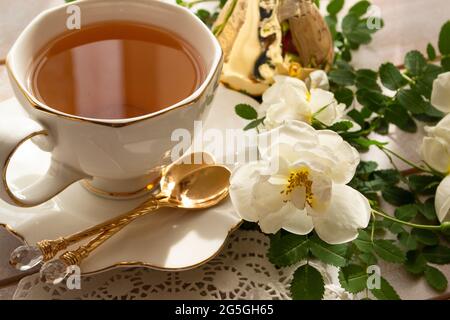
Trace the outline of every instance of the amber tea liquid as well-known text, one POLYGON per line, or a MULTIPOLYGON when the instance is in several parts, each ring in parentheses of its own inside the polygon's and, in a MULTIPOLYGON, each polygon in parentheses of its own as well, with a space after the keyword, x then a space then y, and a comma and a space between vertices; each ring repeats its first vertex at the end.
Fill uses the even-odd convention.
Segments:
POLYGON ((34 95, 42 102, 54 109, 77 116, 101 119, 119 119, 135 117, 155 112, 168 107, 190 96, 198 87, 203 80, 205 71, 200 61, 200 57, 193 47, 178 36, 168 31, 153 26, 130 22, 106 22, 83 27, 79 30, 69 31, 49 43, 33 61, 29 78, 29 86, 34 95))

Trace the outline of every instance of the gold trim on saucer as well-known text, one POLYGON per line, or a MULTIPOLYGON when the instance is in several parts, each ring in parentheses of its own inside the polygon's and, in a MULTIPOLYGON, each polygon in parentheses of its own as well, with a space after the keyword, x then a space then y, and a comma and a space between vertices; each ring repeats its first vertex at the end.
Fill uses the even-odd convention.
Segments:
POLYGON ((149 193, 152 191, 146 186, 140 189, 135 191, 125 192, 114 192, 108 191, 94 187, 90 182, 90 181, 86 179, 81 181, 81 185, 88 191, 94 194, 102 197, 111 198, 131 198, 144 195, 144 194, 149 193))
POLYGON ((7 224, 1 223, 0 222, 0 227, 6 228, 5 229, 5 230, 26 244, 27 244, 27 242, 24 237, 7 224))
POLYGON ((9 63, 9 55, 6 59, 5 65, 6 69, 10 75, 12 80, 17 86, 17 87, 33 108, 62 118, 80 122, 85 122, 112 127, 118 128, 127 126, 165 114, 176 109, 190 106, 203 98, 207 93, 207 89, 213 81, 217 80, 219 84, 219 78, 218 73, 221 72, 223 63, 223 52, 221 49, 219 60, 211 76, 206 83, 204 91, 202 92, 196 97, 176 107, 170 107, 138 118, 122 119, 127 122, 110 122, 107 120, 103 121, 89 118, 85 118, 64 113, 55 110, 50 107, 43 104, 29 93, 21 84, 17 79, 9 63))
MULTIPOLYGON (((87 272, 82 272, 82 275, 89 276, 108 271, 116 268, 123 267, 144 267, 149 268, 155 270, 171 272, 185 271, 189 270, 194 269, 214 259, 219 255, 226 245, 230 235, 234 232, 240 227, 243 222, 242 219, 236 223, 236 225, 230 228, 221 245, 216 252, 206 259, 195 264, 189 266, 178 268, 170 268, 158 266, 148 263, 140 261, 125 261, 116 263, 110 266, 93 271, 87 272)), ((20 240, 27 244, 26 238, 7 224, 0 223, 0 227, 4 227, 7 232, 8 232, 20 240)))
POLYGON ((48 136, 48 132, 45 130, 40 130, 42 131, 35 132, 27 136, 18 142, 17 144, 8 156, 2 168, 2 182, 8 195, 15 204, 20 207, 26 207, 24 208, 35 206, 34 204, 30 205, 23 202, 18 198, 15 196, 13 192, 9 188, 6 176, 7 174, 7 170, 11 159, 14 154, 21 145, 28 140, 34 137, 39 135, 43 135, 48 136))

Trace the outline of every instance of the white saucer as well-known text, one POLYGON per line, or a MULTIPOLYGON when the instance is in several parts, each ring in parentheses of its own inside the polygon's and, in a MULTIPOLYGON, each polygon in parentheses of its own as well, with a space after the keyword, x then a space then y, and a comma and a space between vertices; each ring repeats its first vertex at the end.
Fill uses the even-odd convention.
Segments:
MULTIPOLYGON (((83 273, 92 273, 123 265, 145 266, 162 270, 181 270, 196 267, 206 262, 218 254, 228 235, 239 226, 241 220, 233 210, 230 200, 226 199, 223 203, 208 210, 198 212, 169 209, 161 209, 158 213, 141 218, 125 228, 93 253, 82 265, 83 273)), ((91 194, 78 183, 73 185, 49 202, 34 208, 17 208, 0 201, 0 225, 6 226, 9 231, 31 244, 43 239, 52 239, 82 230, 135 207, 142 199, 126 200, 112 200, 100 198, 91 194)), ((22 188, 46 171, 49 163, 49 154, 43 152, 31 142, 27 142, 17 152, 12 159, 7 178, 13 188, 22 188)), ((239 103, 246 103, 256 106, 257 102, 247 96, 220 86, 208 118, 205 122, 205 127, 218 129, 222 131, 226 129, 241 129, 247 124, 234 114, 234 106, 239 103)), ((24 112, 15 98, 0 103, 0 117, 5 117, 24 112)))

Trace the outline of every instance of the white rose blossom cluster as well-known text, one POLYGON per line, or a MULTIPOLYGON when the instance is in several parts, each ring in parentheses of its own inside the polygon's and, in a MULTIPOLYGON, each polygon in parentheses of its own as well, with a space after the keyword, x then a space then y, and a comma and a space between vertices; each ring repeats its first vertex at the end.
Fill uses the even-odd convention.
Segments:
POLYGON ((421 151, 423 159, 430 167, 446 176, 438 186, 435 198, 435 206, 437 215, 440 223, 450 221, 450 71, 442 74, 434 81, 431 99, 431 104, 439 110, 447 114, 435 127, 426 127, 427 136, 423 140, 421 147, 421 151))
POLYGON ((270 88, 266 90, 262 97, 262 103, 260 107, 261 112, 265 115, 264 128, 268 130, 278 127, 288 120, 297 120, 310 124, 314 118, 329 127, 333 124, 342 120, 345 114, 345 104, 339 103, 336 100, 333 93, 329 91, 329 85, 328 78, 325 72, 320 69, 311 73, 306 83, 299 79, 287 76, 275 76, 275 82, 270 88))
POLYGON ((316 130, 311 126, 298 120, 286 120, 283 124, 274 129, 259 134, 259 141, 270 141, 270 143, 259 143, 258 146, 261 156, 260 160, 251 162, 237 166, 231 177, 230 197, 237 212, 246 220, 258 223, 264 233, 275 233, 282 228, 293 233, 303 235, 308 234, 314 229, 320 238, 330 244, 337 244, 352 241, 357 237, 359 228, 367 228, 370 218, 371 210, 368 200, 359 192, 347 185, 353 177, 360 160, 358 151, 339 136, 336 132, 328 130, 316 130))

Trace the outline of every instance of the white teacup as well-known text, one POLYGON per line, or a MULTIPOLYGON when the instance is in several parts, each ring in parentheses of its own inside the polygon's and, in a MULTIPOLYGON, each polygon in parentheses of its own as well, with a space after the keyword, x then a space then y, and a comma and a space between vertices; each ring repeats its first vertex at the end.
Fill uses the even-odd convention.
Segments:
POLYGON ((78 1, 45 11, 33 20, 16 41, 7 57, 7 68, 15 95, 29 116, 0 119, 0 162, 2 166, 2 180, 0 184, 0 198, 13 205, 28 207, 40 204, 50 199, 75 182, 82 180, 87 189, 99 195, 114 197, 131 197, 142 193, 150 182, 159 174, 161 168, 170 162, 171 149, 177 142, 171 140, 171 133, 178 128, 188 129, 193 135, 194 121, 203 119, 207 112, 219 80, 222 62, 222 53, 219 43, 205 25, 194 15, 183 7, 153 0, 91 0, 89 1, 78 1), (115 120, 90 119, 64 113, 53 109, 37 100, 29 90, 26 84, 31 61, 46 44, 60 34, 67 32, 66 23, 68 16, 67 7, 76 4, 81 10, 81 26, 104 21, 119 20, 147 23, 172 31, 192 45, 200 55, 200 59, 207 71, 204 81, 191 96, 163 110, 135 118, 115 120), (22 190, 11 190, 8 186, 6 175, 9 162, 17 147, 30 138, 43 149, 52 153, 52 161, 48 172, 33 184, 22 190))

